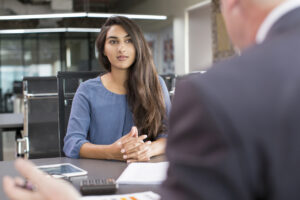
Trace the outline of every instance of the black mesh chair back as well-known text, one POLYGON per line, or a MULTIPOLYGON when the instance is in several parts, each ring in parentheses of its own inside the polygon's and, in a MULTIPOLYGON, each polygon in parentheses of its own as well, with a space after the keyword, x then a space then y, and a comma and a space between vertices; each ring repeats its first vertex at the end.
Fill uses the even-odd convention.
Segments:
POLYGON ((166 84, 167 88, 169 92, 172 91, 175 86, 175 82, 176 76, 175 74, 162 74, 164 75, 159 75, 162 77, 166 84))
POLYGON ((94 78, 105 72, 95 71, 90 71, 88 72, 58 72, 57 78, 58 84, 59 107, 59 132, 60 156, 64 156, 63 149, 64 142, 64 138, 66 134, 69 118, 71 110, 72 102, 74 96, 77 89, 81 82, 82 82, 89 79, 94 78))
POLYGON ((27 149, 25 152, 27 153, 27 157, 31 159, 36 158, 44 158, 55 157, 59 156, 58 124, 58 105, 57 82, 56 77, 24 77, 23 82, 24 106, 24 127, 23 138, 25 138, 27 142, 27 149))
POLYGON ((166 84, 171 100, 172 100, 172 99, 174 95, 175 89, 175 85, 177 76, 174 74, 162 74, 164 75, 159 75, 162 77, 166 84))

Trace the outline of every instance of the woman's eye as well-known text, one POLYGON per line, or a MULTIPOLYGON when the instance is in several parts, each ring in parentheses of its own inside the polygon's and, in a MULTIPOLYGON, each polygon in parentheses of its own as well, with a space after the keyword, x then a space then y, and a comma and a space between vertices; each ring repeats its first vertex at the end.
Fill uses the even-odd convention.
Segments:
POLYGON ((132 39, 128 39, 127 41, 126 39, 126 43, 132 43, 132 39))
POLYGON ((118 42, 115 40, 110 40, 109 43, 112 44, 116 44, 118 42))

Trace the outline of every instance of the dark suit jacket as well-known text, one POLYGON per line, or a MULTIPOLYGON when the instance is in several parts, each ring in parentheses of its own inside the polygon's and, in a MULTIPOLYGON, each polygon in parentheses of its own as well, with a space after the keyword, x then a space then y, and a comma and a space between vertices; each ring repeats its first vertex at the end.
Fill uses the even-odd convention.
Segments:
POLYGON ((184 199, 193 200, 252 200, 256 199, 285 200, 300 200, 300 194, 300 9, 295 9, 282 17, 271 29, 265 41, 261 44, 252 46, 240 56, 215 65, 206 74, 193 76, 180 81, 177 85, 169 123, 169 136, 167 146, 167 156, 170 162, 167 180, 163 183, 162 198, 170 200, 184 199))

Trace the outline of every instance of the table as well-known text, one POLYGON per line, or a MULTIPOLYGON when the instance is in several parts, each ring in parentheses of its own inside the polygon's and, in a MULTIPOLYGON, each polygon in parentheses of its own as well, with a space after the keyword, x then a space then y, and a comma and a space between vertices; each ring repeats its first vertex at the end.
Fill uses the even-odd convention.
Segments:
MULTIPOLYGON (((117 179, 123 171, 127 166, 127 163, 119 161, 100 160, 88 159, 74 159, 63 157, 51 158, 35 159, 31 160, 37 165, 41 165, 63 163, 71 163, 87 171, 89 175, 85 176, 72 177, 71 180, 73 185, 79 190, 80 181, 87 178, 94 179, 101 178, 99 179, 112 178, 117 179)), ((6 200, 8 199, 5 195, 3 190, 2 181, 4 175, 15 176, 19 175, 14 168, 14 161, 0 161, 0 200, 6 200)), ((160 186, 158 185, 119 185, 117 193, 118 194, 132 193, 137 192, 152 191, 159 194, 160 186)), ((152 158, 150 162, 158 162, 165 161, 165 156, 159 156, 152 158)))
POLYGON ((0 114, 0 160, 3 160, 3 156, 2 137, 2 131, 16 131, 16 136, 21 136, 21 131, 23 128, 23 114, 19 113, 4 113, 0 114))

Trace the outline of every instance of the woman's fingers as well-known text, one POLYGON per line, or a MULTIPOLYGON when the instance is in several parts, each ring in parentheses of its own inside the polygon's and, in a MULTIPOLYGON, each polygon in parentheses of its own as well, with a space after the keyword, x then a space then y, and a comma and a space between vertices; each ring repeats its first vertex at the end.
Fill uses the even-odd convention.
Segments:
POLYGON ((124 136, 124 138, 133 137, 137 137, 138 135, 138 131, 136 127, 134 125, 131 129, 131 131, 124 136))
POLYGON ((125 154, 123 158, 129 160, 133 159, 138 160, 142 160, 146 161, 150 159, 150 158, 151 157, 146 155, 150 155, 150 146, 151 142, 149 140, 148 142, 142 145, 140 145, 137 151, 134 151, 130 153, 125 154))
POLYGON ((141 136, 137 137, 139 138, 133 139, 131 140, 126 143, 123 143, 121 152, 123 153, 127 152, 125 153, 128 153, 132 151, 145 142, 143 140, 147 138, 147 135, 143 135, 141 136))
POLYGON ((142 141, 143 142, 136 143, 131 146, 125 147, 124 150, 125 148, 125 152, 123 153, 128 154, 130 154, 134 152, 141 151, 143 150, 145 145, 143 144, 151 144, 151 141, 147 141, 146 143, 142 141))
POLYGON ((144 156, 140 156, 140 158, 136 159, 131 159, 127 160, 127 163, 136 162, 145 162, 150 160, 150 157, 146 154, 142 155, 144 156))
POLYGON ((136 142, 141 141, 141 142, 148 137, 146 136, 148 135, 142 135, 138 137, 128 137, 123 139, 122 141, 122 145, 124 146, 129 145, 136 142))

